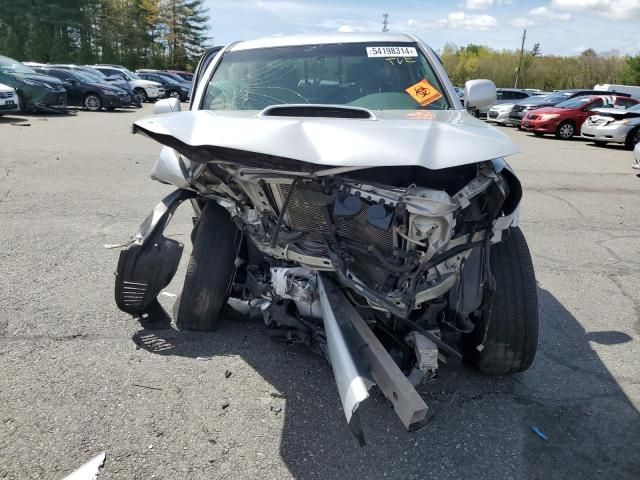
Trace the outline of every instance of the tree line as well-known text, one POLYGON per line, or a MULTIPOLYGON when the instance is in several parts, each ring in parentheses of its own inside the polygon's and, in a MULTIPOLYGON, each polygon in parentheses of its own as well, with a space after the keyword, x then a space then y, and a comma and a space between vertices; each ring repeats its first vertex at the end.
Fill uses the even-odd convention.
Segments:
POLYGON ((448 73, 455 85, 463 85, 466 80, 477 78, 485 78, 493 80, 498 87, 513 87, 519 65, 518 88, 534 88, 548 91, 557 89, 580 88, 592 88, 597 84, 617 84, 640 85, 640 56, 621 56, 615 53, 599 54, 592 49, 585 50, 580 55, 564 57, 542 54, 541 44, 535 44, 532 49, 524 54, 520 65, 520 51, 514 50, 497 51, 485 46, 472 44, 462 47, 447 43, 441 53, 441 58, 448 73))
POLYGON ((0 54, 24 61, 90 64, 96 62, 122 64, 130 68, 154 68, 193 69, 209 41, 208 26, 209 16, 203 0, 55 0, 0 0, 0 54))
MULTIPOLYGON (((0 0, 0 53, 19 60, 88 64, 97 62, 122 64, 131 68, 158 68, 193 69, 209 41, 208 26, 209 16, 203 0, 55 0, 0 0)), ((599 83, 640 85, 640 56, 621 56, 614 53, 598 54, 590 48, 579 55, 566 57, 543 55, 539 43, 525 54, 520 65, 520 52, 515 50, 496 51, 486 46, 472 44, 462 47, 447 43, 441 53, 442 62, 455 85, 461 85, 470 78, 489 78, 501 87, 513 87, 519 63, 518 87, 548 90, 571 88, 590 88, 599 83)))

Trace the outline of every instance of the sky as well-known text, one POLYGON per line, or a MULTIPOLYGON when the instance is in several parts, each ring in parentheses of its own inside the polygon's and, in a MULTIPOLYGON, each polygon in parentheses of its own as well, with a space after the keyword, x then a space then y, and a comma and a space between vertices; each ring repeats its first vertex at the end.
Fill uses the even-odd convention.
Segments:
POLYGON ((389 14, 389 32, 409 32, 417 35, 437 51, 449 42, 461 46, 471 43, 486 45, 498 50, 520 48, 523 28, 528 29, 525 48, 529 49, 536 43, 540 43, 542 54, 575 55, 590 47, 600 53, 640 54, 640 0, 457 0, 452 1, 424 0, 359 0, 204 0, 209 9, 212 44, 222 45, 235 41, 261 37, 308 33, 327 33, 343 31, 382 31, 382 13, 389 14))

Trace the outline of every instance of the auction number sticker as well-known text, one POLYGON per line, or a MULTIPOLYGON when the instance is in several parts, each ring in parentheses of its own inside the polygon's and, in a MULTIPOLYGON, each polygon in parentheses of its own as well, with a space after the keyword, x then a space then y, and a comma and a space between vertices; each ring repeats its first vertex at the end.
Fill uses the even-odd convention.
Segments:
POLYGON ((418 55, 415 47, 393 46, 384 46, 380 47, 366 47, 367 55, 369 57, 417 57, 418 55))
POLYGON ((425 106, 442 98, 442 94, 425 79, 424 79, 419 82, 404 90, 421 106, 425 106))

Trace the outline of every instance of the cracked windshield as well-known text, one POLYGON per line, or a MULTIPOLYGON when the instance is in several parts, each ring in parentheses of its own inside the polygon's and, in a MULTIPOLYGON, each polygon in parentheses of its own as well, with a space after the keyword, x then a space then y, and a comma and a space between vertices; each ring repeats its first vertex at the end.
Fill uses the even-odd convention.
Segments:
POLYGON ((449 109, 450 105, 434 72, 427 60, 414 44, 408 43, 402 45, 357 43, 353 44, 319 45, 299 46, 227 52, 215 72, 207 88, 202 108, 213 110, 261 110, 269 106, 279 104, 325 104, 361 107, 377 110, 386 109, 425 109, 440 110, 449 109))

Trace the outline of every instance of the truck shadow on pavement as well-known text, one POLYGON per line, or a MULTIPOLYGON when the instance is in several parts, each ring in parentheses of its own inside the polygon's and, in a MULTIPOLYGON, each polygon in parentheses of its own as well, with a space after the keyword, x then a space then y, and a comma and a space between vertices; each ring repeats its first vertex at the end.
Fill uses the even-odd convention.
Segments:
MULTIPOLYGON (((323 358, 304 348, 269 342, 260 321, 236 315, 213 334, 199 334, 168 329, 139 331, 132 338, 136 344, 152 353, 193 358, 238 355, 276 389, 283 398, 284 425, 280 442, 280 456, 294 478, 338 478, 539 479, 600 478, 635 479, 640 469, 640 415, 591 346, 592 342, 614 347, 632 341, 632 337, 617 331, 587 332, 549 291, 539 288, 541 326, 539 351, 533 369, 511 377, 486 377, 464 367, 443 367, 440 372, 441 380, 420 389, 429 407, 430 422, 418 432, 407 433, 382 395, 375 389, 360 410, 367 446, 359 449, 345 422, 331 368, 323 358)), ((634 378, 619 378, 622 383, 634 383, 634 378)))

